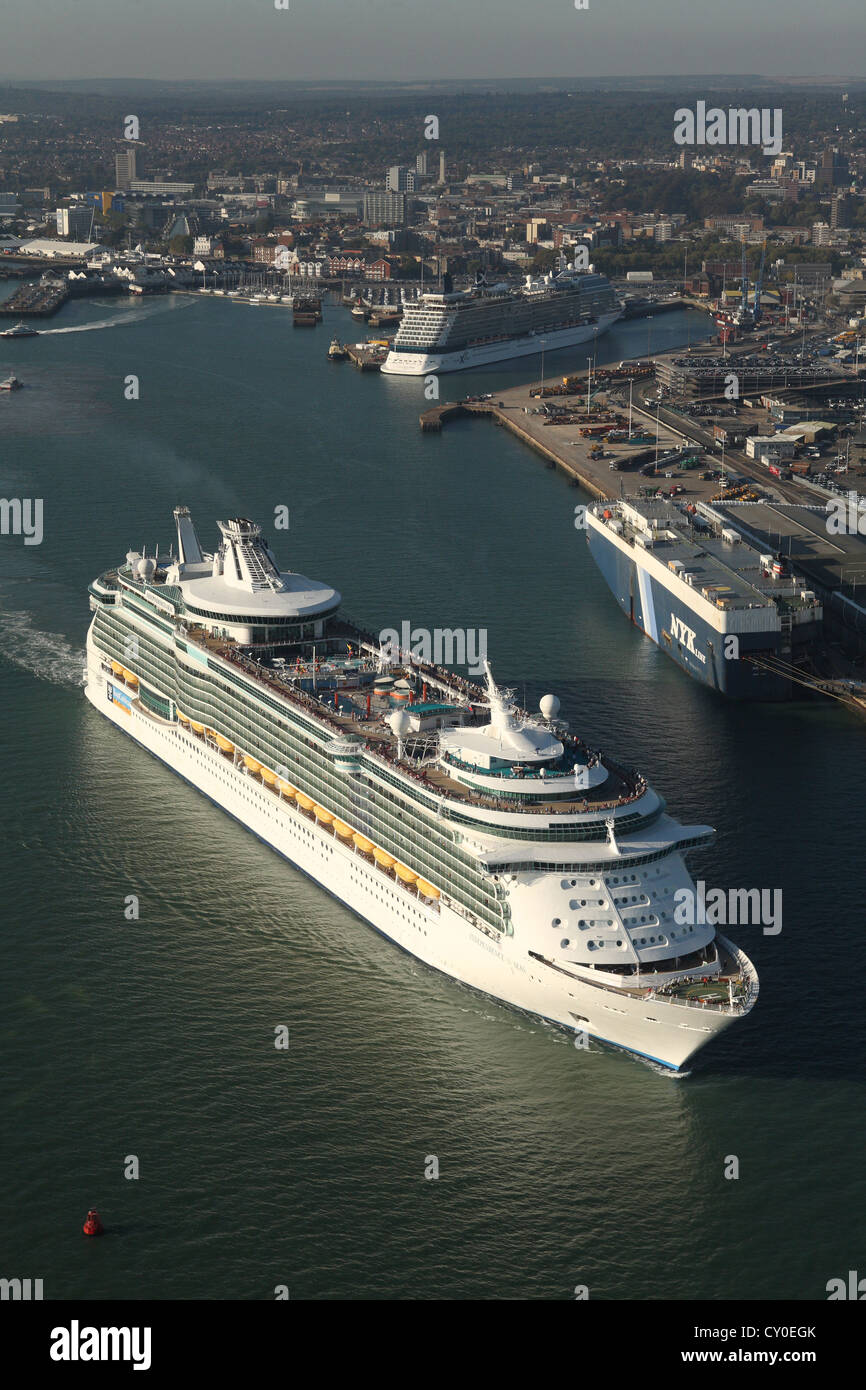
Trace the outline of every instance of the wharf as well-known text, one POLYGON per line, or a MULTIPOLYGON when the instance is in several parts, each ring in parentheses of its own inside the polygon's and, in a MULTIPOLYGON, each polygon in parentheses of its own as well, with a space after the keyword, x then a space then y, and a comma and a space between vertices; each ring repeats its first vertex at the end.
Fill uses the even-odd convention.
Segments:
POLYGON ((350 361, 361 371, 380 371, 387 353, 380 348, 369 347, 357 344, 345 344, 347 355, 350 361))
MULTIPOLYGON (((501 391, 495 401, 470 401, 442 403, 422 413, 418 421, 423 432, 439 432, 445 423, 462 418, 483 417, 506 429, 547 461, 548 467, 559 471, 600 501, 620 497, 627 490, 633 492, 636 480, 633 473, 626 480, 625 471, 647 462, 647 449, 626 443, 606 444, 601 457, 591 458, 590 449, 599 447, 597 440, 578 436, 579 426, 573 423, 551 423, 548 415, 532 413, 538 409, 538 385, 529 384, 501 391)), ((677 483, 688 483, 687 493, 709 498, 714 487, 698 483, 694 476, 677 473, 677 483)), ((680 434, 662 426, 659 435, 659 453, 667 453, 683 441, 680 434)), ((662 485, 667 481, 662 478, 639 480, 653 486, 662 485)), ((583 398, 576 393, 573 409, 579 409, 583 398)))
POLYGON ((24 316, 47 317, 57 312, 69 297, 69 290, 65 284, 25 284, 15 291, 10 298, 0 303, 0 314, 19 318, 24 316))

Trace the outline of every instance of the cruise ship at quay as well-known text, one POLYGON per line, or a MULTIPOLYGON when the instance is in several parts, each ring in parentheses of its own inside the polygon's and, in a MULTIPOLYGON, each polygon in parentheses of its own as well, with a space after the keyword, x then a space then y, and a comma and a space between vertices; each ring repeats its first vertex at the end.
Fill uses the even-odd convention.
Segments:
POLYGON ((516 289, 504 284, 448 293, 427 293, 405 306, 403 319, 381 371, 389 374, 414 375, 450 372, 483 366, 502 360, 575 346, 607 330, 622 314, 621 307, 607 278, 590 270, 582 273, 569 265, 540 277, 527 276, 523 287, 516 289))
POLYGON ((678 1070, 713 1037, 750 1011, 758 995, 757 973, 746 955, 709 924, 677 922, 675 893, 695 889, 685 864, 686 853, 713 841, 710 827, 679 825, 644 778, 590 748, 560 720, 557 698, 545 695, 534 718, 518 707, 487 670, 486 687, 392 649, 340 615, 340 596, 332 587, 280 568, 258 525, 241 517, 219 523, 220 541, 213 554, 203 552, 188 509, 176 508, 177 542, 166 555, 129 554, 90 585, 92 618, 87 641, 86 695, 97 710, 389 938, 431 966, 513 1006, 678 1070))
POLYGON ((591 553, 612 593, 629 618, 691 677, 729 697, 779 701, 791 697, 790 665, 807 652, 822 630, 823 606, 792 570, 786 557, 758 551, 728 517, 703 502, 686 509, 665 498, 644 498, 594 504, 587 509, 587 539, 591 553))

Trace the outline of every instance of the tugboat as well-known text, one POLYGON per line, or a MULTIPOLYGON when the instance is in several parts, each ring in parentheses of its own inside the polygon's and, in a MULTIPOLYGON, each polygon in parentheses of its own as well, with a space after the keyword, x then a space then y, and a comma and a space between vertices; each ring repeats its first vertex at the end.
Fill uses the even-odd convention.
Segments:
POLYGON ((3 330, 0 334, 3 339, 16 338, 25 338, 39 335, 37 330, 31 327, 23 322, 19 322, 10 329, 3 330))
POLYGON ((328 352, 328 359, 334 361, 345 360, 348 356, 347 348, 340 343, 338 338, 335 337, 331 343, 328 352))

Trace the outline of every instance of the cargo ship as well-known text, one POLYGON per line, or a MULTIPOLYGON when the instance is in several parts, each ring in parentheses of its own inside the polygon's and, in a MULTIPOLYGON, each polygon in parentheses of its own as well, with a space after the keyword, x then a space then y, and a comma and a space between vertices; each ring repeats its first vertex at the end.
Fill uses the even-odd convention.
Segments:
MULTIPOLYGON (((204 553, 187 508, 177 508, 177 546, 150 556, 132 552, 90 584, 92 620, 87 640, 86 696, 99 714, 216 803, 389 939, 443 973, 528 1013, 679 1070, 704 1045, 750 1012, 758 996, 757 973, 746 955, 705 920, 681 921, 676 904, 697 892, 685 862, 689 852, 713 843, 711 827, 680 824, 641 774, 592 749, 559 718, 559 699, 546 694, 532 716, 497 684, 486 662, 483 686, 371 633, 341 616, 341 595, 330 585, 278 567, 273 551, 254 522, 240 516, 221 522, 218 548, 204 553)), ((134 833, 134 808, 118 836, 134 833)), ((200 836, 210 811, 196 813, 200 836)), ((354 948, 361 957, 366 946, 359 930, 354 948)))
POLYGON ((629 619, 692 678, 733 699, 784 700, 792 695, 791 681, 779 671, 766 669, 781 661, 790 666, 803 656, 821 634, 824 610, 814 591, 793 573, 786 557, 754 549, 731 522, 707 504, 684 506, 667 499, 647 498, 594 504, 587 509, 587 538, 589 550, 611 592, 629 619))

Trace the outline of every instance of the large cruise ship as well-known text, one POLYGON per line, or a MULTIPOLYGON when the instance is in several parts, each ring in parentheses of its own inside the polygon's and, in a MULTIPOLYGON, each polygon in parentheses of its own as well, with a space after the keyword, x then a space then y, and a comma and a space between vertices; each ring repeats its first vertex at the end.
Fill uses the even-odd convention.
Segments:
POLYGON ((381 371, 401 375, 420 375, 470 369, 502 360, 573 346, 604 332, 621 316, 622 309, 607 278, 592 271, 580 272, 572 265, 536 278, 527 275, 524 286, 516 290, 505 284, 449 293, 426 293, 405 307, 403 320, 381 371))
POLYGON ((219 523, 220 541, 214 553, 203 552, 188 509, 175 509, 177 540, 168 555, 129 554, 90 585, 92 616, 87 642, 86 695, 97 710, 388 937, 431 966, 513 1006, 678 1070, 708 1041, 751 1010, 759 992, 756 971, 742 950, 700 920, 679 924, 674 895, 695 889, 684 862, 687 851, 711 844, 711 828, 678 824, 643 777, 590 748, 559 719, 559 701, 546 695, 532 718, 487 673, 484 687, 382 642, 340 615, 340 596, 332 587, 280 568, 258 525, 242 517, 219 523))
POLYGON ((592 555, 612 593, 629 618, 690 676, 726 696, 756 700, 785 700, 792 695, 791 667, 815 642, 823 625, 823 605, 782 555, 757 550, 726 514, 703 502, 686 508, 664 498, 644 498, 596 503, 587 509, 587 540, 592 555))

